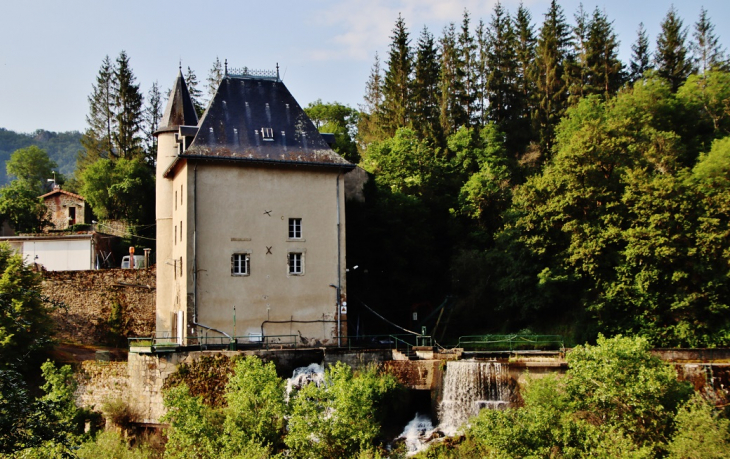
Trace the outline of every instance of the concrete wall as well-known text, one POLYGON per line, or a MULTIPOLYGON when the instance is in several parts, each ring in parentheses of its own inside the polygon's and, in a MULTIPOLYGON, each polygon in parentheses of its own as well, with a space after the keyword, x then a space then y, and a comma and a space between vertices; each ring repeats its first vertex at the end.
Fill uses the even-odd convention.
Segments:
POLYGON ((53 300, 60 303, 65 307, 55 310, 52 314, 56 327, 57 339, 83 344, 93 344, 104 342, 108 336, 108 322, 115 303, 121 306, 122 318, 122 334, 126 336, 151 336, 155 326, 155 291, 156 271, 153 267, 148 269, 132 270, 112 269, 108 270, 43 272, 42 292, 53 300))

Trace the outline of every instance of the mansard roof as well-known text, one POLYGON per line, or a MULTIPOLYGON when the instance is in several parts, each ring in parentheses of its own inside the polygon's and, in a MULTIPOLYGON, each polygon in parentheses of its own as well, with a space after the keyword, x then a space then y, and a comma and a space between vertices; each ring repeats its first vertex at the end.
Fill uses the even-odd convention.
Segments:
POLYGON ((322 137, 314 125, 277 75, 262 75, 254 76, 248 73, 236 75, 227 72, 200 123, 191 145, 181 154, 180 158, 214 159, 271 163, 305 164, 350 169, 355 167, 332 150, 322 137))
POLYGON ((160 122, 159 127, 155 134, 166 132, 177 132, 180 126, 196 126, 198 123, 198 117, 181 71, 180 69, 172 88, 165 112, 160 122))

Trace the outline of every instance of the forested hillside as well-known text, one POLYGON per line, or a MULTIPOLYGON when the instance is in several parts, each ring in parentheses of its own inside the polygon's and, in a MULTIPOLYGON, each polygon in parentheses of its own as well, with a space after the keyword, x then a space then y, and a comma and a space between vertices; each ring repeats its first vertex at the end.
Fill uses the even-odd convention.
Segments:
MULTIPOLYGON (((371 174, 365 201, 348 206, 348 264, 362 267, 347 276, 351 305, 366 303, 400 324, 425 325, 440 339, 472 333, 531 331, 561 333, 576 343, 594 339, 599 332, 644 335, 656 346, 709 346, 730 344, 730 180, 730 77, 727 58, 705 9, 695 24, 686 27, 673 8, 667 12, 654 46, 640 24, 629 64, 618 59, 619 40, 604 10, 576 11, 571 23, 555 1, 537 27, 525 6, 511 13, 497 3, 489 20, 474 21, 466 11, 460 25, 450 24, 437 39, 425 27, 414 41, 403 17, 397 18, 385 62, 376 56, 358 123, 359 164, 371 174), (449 295, 455 296, 455 308, 423 324, 411 315, 422 318, 449 295)), ((376 320, 361 324, 375 328, 376 320)))
POLYGON ((17 133, 0 127, 0 187, 10 182, 6 174, 5 164, 13 152, 19 149, 34 145, 46 151, 51 159, 58 165, 58 172, 67 177, 73 176, 78 152, 82 149, 80 141, 82 133, 76 132, 67 132, 61 133, 51 132, 40 129, 31 134, 17 133))

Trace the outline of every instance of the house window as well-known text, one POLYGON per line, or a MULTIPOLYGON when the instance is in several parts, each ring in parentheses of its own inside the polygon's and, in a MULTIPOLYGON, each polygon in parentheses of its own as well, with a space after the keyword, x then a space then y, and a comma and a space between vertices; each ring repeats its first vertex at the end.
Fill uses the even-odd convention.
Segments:
POLYGON ((183 261, 181 256, 179 259, 179 264, 180 276, 184 275, 183 274, 183 261))
POLYGON ((303 253, 296 252, 292 252, 288 254, 288 271, 290 275, 302 275, 304 272, 304 265, 303 267, 304 260, 303 253))
POLYGON ((177 210, 177 191, 175 191, 175 210, 177 210))
POLYGON ((180 204, 182 207, 183 203, 183 186, 181 183, 180 196, 180 204))
POLYGON ((289 218, 289 239, 302 239, 302 218, 289 218))
POLYGON ((180 237, 181 243, 183 240, 183 225, 181 220, 180 222, 180 237))
POLYGON ((70 225, 74 225, 76 222, 76 208, 72 206, 69 206, 68 211, 69 226, 70 225))
POLYGON ((174 231, 174 243, 176 246, 177 238, 177 227, 175 224, 174 231))
POLYGON ((231 258, 231 276, 245 276, 249 275, 249 269, 250 257, 248 253, 234 253, 231 258))
POLYGON ((273 134, 273 130, 272 128, 268 128, 262 127, 261 131, 263 140, 268 141, 273 141, 274 139, 273 134))

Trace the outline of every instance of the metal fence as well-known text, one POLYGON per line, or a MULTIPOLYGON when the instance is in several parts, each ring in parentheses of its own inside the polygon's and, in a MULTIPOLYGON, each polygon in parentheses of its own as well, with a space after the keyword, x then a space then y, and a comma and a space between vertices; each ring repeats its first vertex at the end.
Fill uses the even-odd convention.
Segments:
POLYGON ((505 351, 534 350, 560 350, 564 349, 564 341, 562 335, 531 335, 523 334, 493 335, 472 335, 459 337, 457 347, 466 350, 505 351))

